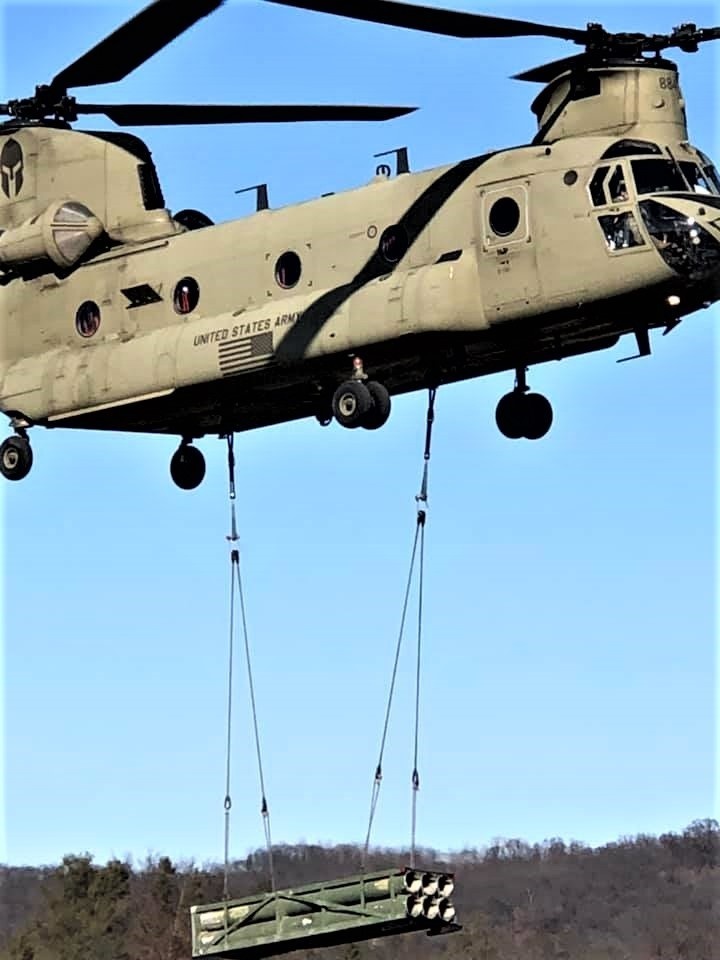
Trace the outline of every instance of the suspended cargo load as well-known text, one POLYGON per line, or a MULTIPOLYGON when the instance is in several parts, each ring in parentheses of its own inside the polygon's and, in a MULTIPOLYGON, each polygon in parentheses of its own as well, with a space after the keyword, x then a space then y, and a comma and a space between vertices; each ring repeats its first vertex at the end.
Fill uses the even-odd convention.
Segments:
POLYGON ((454 875, 419 869, 404 869, 395 871, 381 871, 232 900, 191 907, 192 957, 262 958, 302 949, 329 946, 423 930, 430 936, 462 929, 455 922, 455 908, 450 897, 454 889, 454 875))

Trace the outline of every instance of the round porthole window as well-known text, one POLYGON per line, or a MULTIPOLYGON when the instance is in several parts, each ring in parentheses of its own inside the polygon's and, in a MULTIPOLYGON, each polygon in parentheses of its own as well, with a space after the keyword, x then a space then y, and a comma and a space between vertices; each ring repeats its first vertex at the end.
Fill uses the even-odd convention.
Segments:
POLYGON ((90 338, 96 333, 100 325, 100 308, 94 301, 86 301, 77 309, 75 323, 78 334, 84 338, 90 338))
POLYGON ((489 224, 492 230, 496 235, 504 237, 513 233, 517 228, 520 222, 521 214, 520 208, 516 201, 510 197, 504 197, 499 199, 492 205, 489 215, 489 224))
POLYGON ((184 315, 190 313, 197 307, 199 300, 200 292, 198 282, 193 278, 188 276, 182 278, 175 286, 173 294, 173 303, 175 311, 180 315, 184 315))
POLYGON ((275 268, 275 276, 277 284, 284 289, 288 289, 294 287, 299 281, 302 271, 302 265, 299 255, 293 251, 287 251, 278 258, 275 268))
POLYGON ((407 251, 408 247, 408 240, 407 235, 403 228, 397 225, 387 227, 381 236, 378 249, 382 258, 389 264, 396 264, 400 261, 407 251))

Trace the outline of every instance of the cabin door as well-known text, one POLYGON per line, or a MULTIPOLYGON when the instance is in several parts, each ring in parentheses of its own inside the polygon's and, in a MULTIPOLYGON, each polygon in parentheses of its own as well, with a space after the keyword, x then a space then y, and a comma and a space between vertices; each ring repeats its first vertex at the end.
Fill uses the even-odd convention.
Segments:
POLYGON ((476 209, 479 221, 477 234, 480 240, 478 255, 482 300, 489 321, 501 317, 506 313, 516 313, 519 306, 531 303, 541 295, 529 203, 529 181, 523 180, 488 186, 479 189, 476 209))

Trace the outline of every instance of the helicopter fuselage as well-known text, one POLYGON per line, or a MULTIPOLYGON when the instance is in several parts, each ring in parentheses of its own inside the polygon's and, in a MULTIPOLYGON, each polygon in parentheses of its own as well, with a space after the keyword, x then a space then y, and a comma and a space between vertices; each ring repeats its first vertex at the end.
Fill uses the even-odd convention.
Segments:
MULTIPOLYGON (((0 307, 4 320, 0 358, 0 398, 3 411, 30 424, 171 433, 191 438, 226 430, 237 431, 312 415, 323 392, 350 374, 352 356, 361 356, 365 369, 397 393, 605 348, 639 327, 667 327, 717 296, 713 269, 677 271, 663 257, 639 211, 632 162, 659 164, 666 171, 669 160, 639 151, 638 157, 617 156, 617 137, 594 136, 527 146, 480 156, 429 171, 380 177, 365 187, 224 223, 141 242, 117 244, 64 275, 54 271, 0 285, 0 307), (630 223, 635 242, 622 243, 622 222, 630 223)), ((673 207, 699 220, 718 252, 718 197, 693 194, 688 185, 665 183, 659 170, 658 190, 675 186, 673 207)), ((701 169, 708 161, 686 144, 680 159, 701 169)))
POLYGON ((173 434, 182 438, 170 470, 178 485, 193 488, 203 477, 202 455, 190 442, 207 434, 228 434, 315 415, 320 423, 376 429, 388 420, 391 395, 514 369, 515 387, 499 401, 494 418, 505 437, 538 439, 550 429, 553 408, 541 394, 527 392, 526 371, 531 365, 613 347, 625 333, 635 335, 639 357, 651 353, 650 330, 674 328, 683 317, 720 299, 720 179, 710 159, 689 143, 684 102, 674 64, 660 58, 614 58, 593 65, 547 65, 523 77, 546 84, 533 103, 538 129, 532 143, 420 172, 381 170, 366 186, 271 210, 259 190, 257 213, 219 225, 192 209, 170 214, 147 145, 126 133, 80 133, 61 123, 15 121, 0 131, 0 406, 17 434, 2 444, 0 470, 13 480, 25 476, 33 459, 25 431, 32 425, 173 434))

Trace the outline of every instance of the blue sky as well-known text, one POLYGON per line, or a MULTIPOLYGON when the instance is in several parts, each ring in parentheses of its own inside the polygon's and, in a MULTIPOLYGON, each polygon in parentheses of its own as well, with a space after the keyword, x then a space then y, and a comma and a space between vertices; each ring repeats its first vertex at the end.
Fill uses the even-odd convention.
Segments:
MULTIPOLYGON (((513 385, 511 373, 441 388, 437 400, 427 532, 418 842, 441 851, 482 845, 501 835, 537 841, 556 836, 598 844, 629 834, 681 829, 694 818, 716 815, 716 545, 715 520, 717 307, 686 319, 668 338, 654 336, 652 358, 616 365, 634 346, 629 340, 605 353, 531 369, 528 382, 555 405, 553 431, 539 443, 508 442, 494 427, 494 404, 513 385)), ((229 578, 227 485, 224 443, 210 436, 199 443, 209 463, 205 484, 192 494, 176 489, 167 473, 173 438, 34 431, 35 466, 26 481, 2 486, 4 653, 4 825, 0 861, 51 864, 69 852, 140 858, 153 852, 202 861, 222 859, 229 578)), ((426 396, 419 393, 397 399, 389 423, 377 433, 320 427, 312 420, 239 435, 235 442, 241 555, 272 831, 276 842, 362 842, 412 541, 422 461, 426 396)), ((548 40, 464 41, 427 36, 249 1, 228 3, 120 84, 82 92, 82 101, 408 103, 422 109, 393 123, 139 129, 153 151, 169 208, 197 207, 219 221, 250 213, 253 198, 233 191, 265 181, 276 207, 364 183, 373 176, 376 152, 408 144, 412 169, 423 169, 532 138, 534 86, 508 80, 511 74, 570 52, 570 45, 548 40)), ((0 99, 26 95, 135 12, 139 4, 5 2, 0 99)), ((386 846, 406 846, 410 836, 414 625, 410 615, 372 840, 386 846)), ((496 4, 467 0, 462 8, 578 26, 600 18, 608 29, 663 31, 690 19, 707 26, 720 21, 720 10, 707 4, 496 4)), ((235 679, 230 853, 240 858, 264 843, 246 679, 239 659, 235 679)), ((717 52, 706 48, 695 56, 678 54, 692 140, 717 157, 717 52)))

